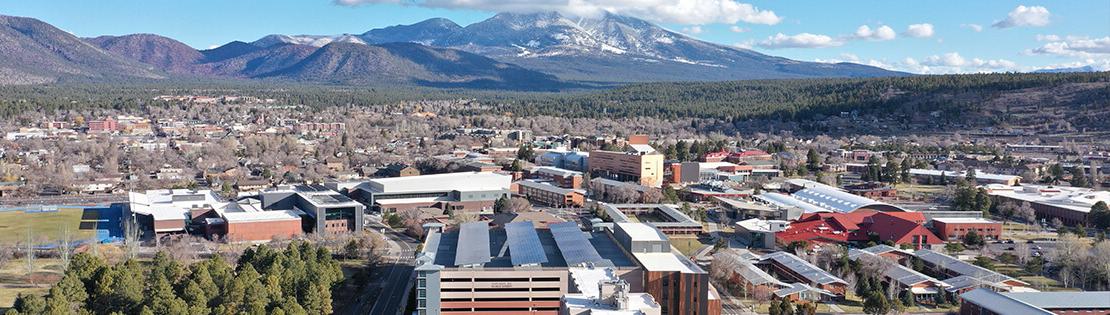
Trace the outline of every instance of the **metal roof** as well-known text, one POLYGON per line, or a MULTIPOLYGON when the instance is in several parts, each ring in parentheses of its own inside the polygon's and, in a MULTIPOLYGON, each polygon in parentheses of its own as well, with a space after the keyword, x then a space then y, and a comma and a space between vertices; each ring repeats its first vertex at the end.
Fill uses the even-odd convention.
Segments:
POLYGON ((954 272, 961 275, 973 277, 979 280, 993 284, 1001 282, 1015 280, 1010 277, 972 264, 931 250, 923 249, 915 252, 914 255, 926 262, 935 266, 943 266, 943 268, 954 272))
POLYGON ((490 240, 487 222, 470 222, 461 224, 458 243, 467 248, 456 251, 455 264, 460 266, 473 265, 478 265, 490 262, 491 258, 490 251, 490 240))
POLYGON ((818 284, 841 283, 845 284, 848 283, 839 278, 816 266, 811 264, 792 254, 780 251, 762 256, 764 260, 770 259, 800 275, 810 282, 818 284))
POLYGON ((1046 309, 1110 309, 1110 291, 1085 291, 1083 292, 1002 292, 1001 295, 1041 308, 1046 309))
POLYGON ((827 211, 845 213, 854 211, 862 207, 879 204, 881 203, 871 199, 853 194, 829 186, 821 185, 819 186, 814 186, 795 192, 792 196, 797 199, 824 209, 827 211))
POLYGON ((766 272, 760 269, 754 265, 749 263, 741 263, 736 271, 743 279, 753 285, 771 284, 782 287, 789 286, 789 285, 775 278, 766 272))
POLYGON ((505 229, 507 236, 510 257, 512 264, 517 266, 524 265, 529 265, 545 263, 548 261, 538 235, 531 221, 523 221, 505 224, 505 229))
POLYGON ((557 246, 568 266, 580 266, 586 264, 592 264, 596 265, 605 261, 591 243, 585 236, 584 232, 580 230, 576 223, 572 222, 561 222, 559 223, 549 224, 549 228, 555 240, 557 246))
POLYGON ((987 289, 979 288, 960 295, 960 298, 966 303, 972 303, 981 307, 989 310, 996 314, 1019 315, 1044 315, 1053 313, 1043 309, 1003 295, 987 289))

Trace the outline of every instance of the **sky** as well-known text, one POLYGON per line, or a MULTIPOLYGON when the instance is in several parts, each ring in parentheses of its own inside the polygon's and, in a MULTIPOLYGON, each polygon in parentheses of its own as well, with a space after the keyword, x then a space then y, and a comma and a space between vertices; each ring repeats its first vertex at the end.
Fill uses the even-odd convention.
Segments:
POLYGON ((803 61, 864 63, 890 69, 924 74, 1022 71, 1090 65, 1101 70, 1110 70, 1110 0, 1028 1, 950 1, 889 1, 867 0, 848 1, 678 0, 187 0, 0 0, 0 14, 34 17, 82 37, 152 33, 174 38, 201 50, 236 40, 252 41, 268 34, 303 34, 328 35, 363 32, 380 27, 414 23, 430 18, 443 16, 463 26, 486 19, 499 12, 559 11, 569 15, 587 16, 604 11, 641 18, 698 39, 803 61))

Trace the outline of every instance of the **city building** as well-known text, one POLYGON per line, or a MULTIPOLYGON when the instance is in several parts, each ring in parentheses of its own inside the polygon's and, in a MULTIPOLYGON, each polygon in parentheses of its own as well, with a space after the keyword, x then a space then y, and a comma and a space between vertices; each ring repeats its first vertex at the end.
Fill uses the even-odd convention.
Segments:
POLYGON ((948 241, 957 241, 962 240, 965 235, 972 231, 986 239, 995 240, 1001 237, 1003 227, 1002 223, 982 218, 946 218, 935 218, 930 221, 933 231, 939 236, 948 241))
POLYGON ((132 223, 129 228, 137 228, 143 238, 156 237, 167 234, 178 234, 197 233, 214 240, 221 239, 232 242, 268 241, 277 238, 288 238, 305 234, 305 213, 298 209, 271 209, 262 207, 259 202, 247 200, 236 202, 225 201, 209 190, 178 190, 151 190, 140 193, 131 191, 125 213, 132 223))
POLYGON ((900 207, 850 193, 841 189, 809 180, 801 179, 790 179, 786 181, 786 186, 792 194, 776 193, 766 193, 759 195, 761 201, 780 207, 796 207, 802 209, 805 213, 824 212, 847 213, 863 209, 888 212, 900 212, 905 210, 900 207))
POLYGON ((762 256, 760 264, 765 266, 773 273, 789 280, 789 282, 802 283, 814 288, 825 290, 838 297, 843 297, 847 290, 847 282, 812 264, 792 254, 780 251, 762 256))
POLYGON ((1066 292, 997 292, 987 289, 981 288, 959 295, 962 301, 959 314, 964 315, 1051 315, 1074 314, 1110 314, 1110 292, 1106 291, 1066 292))
POLYGON ((533 178, 546 180, 557 186, 572 189, 579 189, 583 188, 583 173, 581 172, 564 169, 548 166, 539 166, 531 168, 530 175, 533 178))
POLYGON ((323 232, 334 233, 339 233, 362 230, 364 217, 364 205, 322 185, 293 185, 291 186, 283 186, 261 192, 259 196, 262 209, 289 210, 299 211, 305 214, 307 231, 317 233, 323 232))
POLYGON ((720 314, 721 302, 716 290, 710 285, 708 273, 684 256, 672 252, 669 238, 660 231, 644 223, 626 223, 615 223, 614 237, 623 248, 630 252, 643 267, 643 290, 654 297, 660 303, 665 314, 720 314))
POLYGON ((598 203, 598 204, 613 223, 641 222, 657 229, 663 233, 669 235, 683 235, 698 234, 703 232, 703 228, 702 224, 694 220, 671 205, 663 204, 620 204, 598 203))
POLYGON ((610 151, 598 150, 590 152, 589 159, 589 170, 593 176, 610 178, 620 181, 633 181, 645 186, 658 188, 662 186, 664 169, 663 165, 664 155, 658 152, 647 143, 646 137, 639 137, 633 136, 630 140, 625 151, 610 151))
POLYGON ((1036 214, 1037 218, 1048 224, 1056 219, 1069 226, 1088 225, 1088 216, 1093 205, 1100 201, 1110 204, 1110 191, 1097 191, 1087 188, 1031 185, 1013 186, 988 185, 986 187, 989 195, 996 198, 997 203, 1009 202, 1020 203, 1029 202, 1036 214))
POLYGON ((388 165, 380 170, 379 173, 384 176, 389 177, 404 177, 417 176, 421 175, 420 171, 416 168, 412 166, 406 164, 398 163, 388 165))
POLYGON ((946 278, 944 281, 948 286, 945 291, 956 294, 961 294, 976 288, 988 288, 995 291, 1018 292, 1037 291, 1027 287, 1029 283, 975 265, 941 253, 926 249, 921 249, 913 253, 935 277, 946 278))
POLYGON ((812 213, 804 215, 796 221, 792 222, 786 230, 776 233, 776 239, 780 246, 785 246, 793 242, 800 241, 806 242, 811 246, 822 244, 846 244, 851 243, 862 244, 874 241, 876 243, 888 241, 898 244, 906 244, 918 248, 924 248, 928 246, 943 243, 943 239, 937 236, 922 225, 926 222, 922 213, 912 212, 878 212, 865 210, 848 213, 812 213))
POLYGON ((401 210, 432 208, 442 210, 474 212, 479 211, 492 211, 494 202, 503 196, 507 196, 511 187, 512 176, 486 172, 460 172, 454 173, 373 179, 363 182, 338 184, 338 189, 347 191, 349 196, 367 204, 373 212, 392 213, 401 210))
POLYGON ((556 207, 580 207, 584 205, 585 201, 585 191, 580 189, 572 189, 560 187, 552 184, 552 182, 542 182, 530 179, 526 179, 513 183, 516 193, 522 195, 532 202, 545 206, 556 207))
MULTIPOLYGON (((916 271, 900 264, 894 259, 880 265, 882 269, 882 276, 881 280, 890 286, 894 286, 898 292, 907 292, 913 295, 916 301, 926 301, 930 302, 935 300, 937 294, 946 294, 944 290, 950 286, 946 283, 916 271)), ((889 259, 886 257, 880 256, 869 251, 854 249, 849 249, 849 257, 854 260, 867 259, 889 259)))
POLYGON ((577 293, 567 294, 562 297, 559 315, 568 315, 620 314, 627 315, 662 315, 661 307, 649 293, 630 293, 630 283, 614 277, 611 268, 570 268, 571 282, 577 293))
POLYGON ((790 226, 790 221, 778 220, 765 220, 757 218, 753 218, 737 222, 735 228, 735 236, 745 242, 748 246, 756 248, 773 249, 776 245, 776 233, 786 230, 790 226))
POLYGON ((535 164, 541 166, 547 166, 583 172, 589 170, 588 166, 589 152, 557 150, 551 150, 537 156, 535 160, 535 164))
MULTIPOLYGON (((954 183, 958 180, 966 178, 968 172, 964 171, 959 172, 953 171, 948 171, 924 169, 910 169, 909 173, 915 182, 921 184, 930 184, 934 185, 942 183, 954 183)), ((1010 186, 1015 186, 1020 184, 1022 177, 1014 175, 994 174, 977 171, 975 173, 976 184, 981 185, 996 184, 1010 186)))
POLYGON ((696 298, 711 295, 707 283, 681 292, 675 285, 683 282, 669 282, 675 284, 662 287, 675 290, 665 291, 659 289, 658 272, 646 267, 635 249, 624 247, 622 239, 640 243, 639 233, 656 233, 664 239, 657 249, 679 259, 684 258, 670 253, 670 246, 661 233, 646 225, 631 232, 636 238, 623 237, 629 229, 582 231, 575 222, 554 223, 545 228, 536 228, 531 221, 507 223, 503 228, 490 228, 486 222, 463 223, 455 230, 444 231, 433 228, 429 230, 416 259, 417 314, 558 314, 562 311, 609 310, 611 293, 627 292, 628 300, 625 309, 652 313, 654 308, 645 297, 654 297, 661 314, 693 314, 682 309, 703 310, 695 314, 719 314, 720 305, 710 309, 710 300, 696 298), (676 300, 695 301, 700 304, 672 304, 676 300), (660 299, 664 291, 672 294, 660 299), (607 302, 598 305, 590 302, 607 302))

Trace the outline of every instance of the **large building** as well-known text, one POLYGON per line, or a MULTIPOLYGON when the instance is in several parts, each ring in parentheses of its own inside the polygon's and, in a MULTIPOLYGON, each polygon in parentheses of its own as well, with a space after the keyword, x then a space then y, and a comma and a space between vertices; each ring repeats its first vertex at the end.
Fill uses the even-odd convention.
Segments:
POLYGON ((640 223, 615 223, 614 238, 630 252, 643 267, 643 290, 655 297, 662 306, 664 314, 676 315, 689 314, 720 314, 721 302, 716 290, 709 284, 709 274, 687 258, 672 252, 669 238, 660 231, 646 224, 640 223))
POLYGON ((702 224, 694 220, 684 213, 674 208, 674 206, 665 204, 618 204, 598 203, 610 220, 615 223, 636 222, 641 222, 651 226, 668 235, 681 235, 698 234, 703 232, 703 228, 702 224))
POLYGON ((307 230, 314 232, 342 233, 353 231, 361 231, 364 223, 364 205, 322 185, 295 185, 279 187, 259 193, 262 208, 269 209, 292 210, 302 212, 306 215, 306 222, 307 230))
MULTIPOLYGON (((958 180, 966 178, 967 172, 948 171, 924 169, 910 169, 909 172, 915 182, 921 184, 927 184, 954 183, 958 180)), ((1022 178, 1016 175, 994 174, 977 171, 975 174, 976 184, 981 185, 996 184, 1010 186, 1019 185, 1022 178)))
POLYGON ((1088 216, 1093 205, 1100 201, 1110 204, 1110 191, 1097 191, 1087 188, 1045 186, 1033 185, 1011 186, 990 185, 986 186, 990 195, 996 198, 997 202, 1029 203, 1035 211, 1037 218, 1047 223, 1057 219, 1068 226, 1083 225, 1088 224, 1088 216))
POLYGON ((836 296, 843 297, 846 293, 848 284, 847 282, 816 266, 792 254, 780 251, 765 255, 761 257, 761 264, 766 265, 769 270, 774 273, 793 282, 805 284, 811 287, 827 291, 836 296))
POLYGON ((986 289, 977 289, 960 295, 962 301, 959 314, 964 315, 1049 315, 1082 314, 1101 315, 1110 314, 1110 292, 1104 291, 1096 292, 997 292, 986 289))
POLYGON ((524 196, 529 200, 538 204, 553 207, 580 207, 584 205, 585 201, 585 191, 581 189, 573 189, 561 187, 552 184, 552 182, 543 182, 529 179, 525 179, 514 183, 516 193, 524 196))
POLYGON ((344 184, 349 196, 367 204, 373 212, 391 213, 401 210, 434 208, 440 210, 463 211, 492 211, 495 200, 509 194, 512 176, 488 172, 460 172, 454 173, 373 179, 364 182, 344 184))
POLYGON ((879 242, 889 241, 898 244, 904 244, 919 248, 943 243, 943 239, 924 227, 925 219, 921 213, 915 212, 877 212, 869 210, 862 210, 849 213, 812 213, 804 215, 796 221, 792 222, 786 230, 776 233, 775 237, 780 245, 784 246, 797 241, 803 241, 812 246, 823 243, 836 244, 879 242))
POLYGON ((664 155, 658 152, 648 144, 646 138, 634 138, 636 141, 630 140, 626 151, 606 151, 602 150, 592 151, 589 156, 589 170, 594 177, 606 177, 621 181, 630 181, 651 187, 659 187, 663 184, 664 164, 663 166, 664 155))
POLYGON ((213 192, 208 190, 197 190, 177 189, 175 190, 151 190, 140 193, 135 192, 129 193, 129 201, 126 208, 130 217, 128 228, 135 228, 142 236, 155 238, 168 234, 199 234, 214 240, 222 240, 232 242, 268 241, 273 239, 295 237, 314 230, 307 227, 309 222, 315 221, 301 208, 290 208, 286 209, 265 207, 256 199, 247 199, 236 202, 223 200, 213 192))
POLYGON ((583 188, 583 173, 576 171, 547 166, 538 166, 532 168, 529 173, 534 178, 549 181, 553 184, 560 187, 572 189, 579 189, 583 188))
POLYGON ((1003 227, 1002 223, 983 218, 943 217, 939 217, 931 220, 932 230, 939 236, 948 241, 959 241, 970 232, 974 231, 977 234, 987 239, 994 240, 999 239, 1002 233, 1003 227))
POLYGON ((589 170, 588 166, 589 152, 553 150, 542 153, 536 157, 535 162, 537 165, 554 167, 558 168, 583 172, 589 170))
POLYGON ((946 291, 955 294, 960 294, 976 288, 988 288, 995 291, 1012 292, 1020 292, 1037 291, 1027 287, 1028 283, 1005 275, 958 259, 932 250, 923 249, 915 251, 914 254, 933 275, 939 278, 945 278, 944 282, 948 285, 946 291))
MULTIPOLYGON (((649 294, 658 304, 662 314, 720 314, 719 302, 713 308, 708 296, 717 297, 706 284, 686 287, 677 279, 663 286, 659 279, 673 275, 674 261, 686 261, 682 268, 699 269, 683 257, 669 253, 670 246, 663 235, 646 225, 627 229, 583 231, 573 222, 553 223, 547 228, 536 228, 531 221, 507 223, 503 228, 490 229, 487 222, 464 223, 456 230, 444 231, 430 230, 417 257, 417 314, 559 314, 560 310, 592 308, 592 295, 581 287, 587 285, 597 286, 599 282, 585 276, 605 269, 605 281, 624 282, 630 295, 637 293, 649 294), (661 241, 654 246, 641 242, 640 234, 648 232, 642 229, 652 230, 661 241), (626 240, 645 246, 638 251, 624 246, 626 240), (639 254, 661 254, 657 260, 654 256, 640 258, 639 254), (668 260, 661 258, 663 253, 675 258, 668 260)), ((649 311, 653 308, 650 304, 640 306, 649 311)))
POLYGON ((847 213, 863 209, 888 212, 900 212, 905 210, 900 207, 861 196, 853 194, 841 189, 809 180, 801 179, 791 179, 786 181, 786 186, 792 194, 774 193, 765 193, 757 196, 760 201, 781 208, 797 207, 805 213, 826 212, 847 213))

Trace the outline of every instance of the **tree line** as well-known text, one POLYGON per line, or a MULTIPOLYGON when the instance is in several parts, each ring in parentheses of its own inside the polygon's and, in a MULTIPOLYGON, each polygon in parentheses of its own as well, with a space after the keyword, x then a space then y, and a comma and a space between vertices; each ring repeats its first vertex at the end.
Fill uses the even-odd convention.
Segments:
POLYGON ((115 264, 111 264, 96 256, 85 253, 75 255, 60 282, 53 286, 45 297, 34 295, 20 295, 6 314, 214 314, 328 314, 332 312, 331 288, 344 278, 338 263, 326 248, 302 241, 296 241, 279 250, 264 245, 246 250, 234 265, 217 255, 207 260, 185 265, 173 259, 165 252, 159 252, 149 263, 131 259, 115 264))

